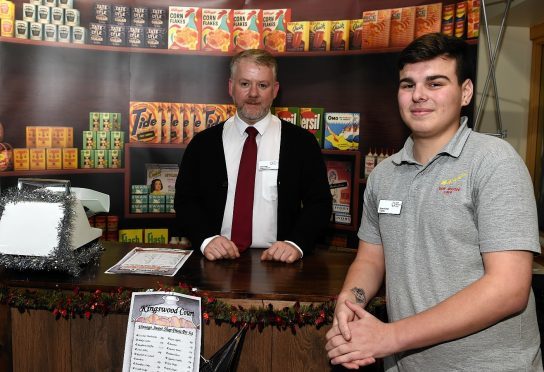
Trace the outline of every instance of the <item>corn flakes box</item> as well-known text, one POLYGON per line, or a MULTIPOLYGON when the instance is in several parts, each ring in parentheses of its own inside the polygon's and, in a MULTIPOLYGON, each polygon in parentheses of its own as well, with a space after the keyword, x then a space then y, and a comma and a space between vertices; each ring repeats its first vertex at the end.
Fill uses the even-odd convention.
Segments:
POLYGON ((233 33, 233 42, 235 51, 239 51, 251 49, 262 49, 263 45, 261 36, 263 23, 263 11, 260 9, 235 9, 233 13, 234 14, 233 33))
POLYGON ((323 144, 323 118, 324 108, 300 108, 300 126, 307 130, 315 136, 321 148, 323 144))
POLYGON ((37 126, 36 129, 36 147, 44 148, 51 147, 52 147, 52 128, 47 126, 37 126))
POLYGON ((153 102, 142 102, 130 101, 130 111, 129 127, 130 133, 129 142, 161 143, 161 128, 159 118, 159 111, 157 103, 153 102))
POLYGON ((442 3, 435 3, 427 5, 416 6, 415 31, 414 38, 430 33, 440 32, 441 27, 442 11, 442 3))
POLYGON ((234 13, 232 9, 216 9, 204 8, 202 11, 202 43, 201 50, 206 51, 229 52, 233 50, 233 45, 232 30, 234 21, 233 17, 234 13))
POLYGON ((36 127, 34 126, 26 126, 25 130, 26 138, 26 146, 27 148, 31 148, 36 147, 36 127))
POLYGON ((415 7, 405 7, 403 8, 399 8, 391 9, 390 39, 390 47, 405 47, 414 39, 415 19, 415 7))
POLYGON ((363 20, 362 49, 373 48, 387 48, 389 45, 390 25, 391 17, 391 9, 384 9, 382 10, 365 11, 362 15, 363 20))
POLYGON ((170 6, 168 16, 168 49, 191 50, 200 50, 201 31, 202 21, 202 9, 198 7, 188 7, 170 6))
POLYGON ((46 169, 62 169, 62 149, 60 148, 50 148, 46 149, 46 169))
POLYGON ((363 18, 359 19, 354 19, 350 21, 349 34, 349 50, 360 50, 362 47, 362 42, 363 22, 363 18))
POLYGON ((193 131, 194 135, 206 129, 205 112, 206 105, 204 104, 192 104, 193 127, 193 131))
POLYGON ((289 122, 296 125, 300 125, 300 109, 297 107, 274 107, 273 109, 274 115, 281 119, 289 122))
POLYGON ((293 52, 309 51, 309 33, 310 21, 303 21, 301 22, 287 22, 286 47, 286 51, 293 52))
POLYGON ((113 131, 111 132, 110 133, 110 149, 121 150, 125 149, 124 148, 124 132, 122 131, 113 131))
POLYGON ((466 35, 467 39, 475 38, 479 37, 480 8, 480 0, 467 0, 467 33, 466 35))
POLYGON ((206 104, 205 107, 204 116, 206 128, 214 126, 228 119, 226 105, 220 104, 206 104))
POLYGON ((80 150, 80 168, 84 168, 88 169, 90 168, 94 168, 94 150, 80 150))
POLYGON ((63 148, 62 151, 62 165, 63 169, 77 169, 78 167, 78 149, 76 148, 63 148))
POLYGON ((286 48, 286 39, 287 23, 291 21, 291 8, 285 8, 283 9, 267 9, 263 10, 263 22, 262 39, 265 50, 273 53, 276 52, 285 52, 286 48))
POLYGON ((29 149, 30 165, 30 170, 45 170, 46 168, 46 149, 44 148, 31 148, 29 149))
POLYGON ((158 104, 159 108, 159 115, 161 126, 161 143, 170 143, 171 135, 171 124, 170 120, 171 112, 171 107, 170 103, 162 102, 158 104))
POLYGON ((330 42, 330 51, 344 51, 348 50, 349 46, 350 22, 350 20, 337 20, 331 21, 330 42))
POLYGON ((183 127, 181 117, 181 103, 170 103, 170 143, 179 144, 183 142, 183 127))
POLYGON ((310 21, 309 32, 309 51, 330 51, 330 39, 331 21, 310 21))
POLYGON ((441 33, 442 33, 448 36, 453 36, 454 32, 454 24, 455 8, 455 4, 449 4, 443 6, 442 16, 441 33))
POLYGON ((30 160, 29 149, 27 148, 14 148, 13 151, 13 157, 14 169, 15 171, 20 170, 29 170, 30 168, 30 160))
POLYGON ((193 104, 189 103, 180 103, 180 118, 182 122, 183 134, 183 144, 188 144, 193 137, 194 132, 193 117, 193 104))

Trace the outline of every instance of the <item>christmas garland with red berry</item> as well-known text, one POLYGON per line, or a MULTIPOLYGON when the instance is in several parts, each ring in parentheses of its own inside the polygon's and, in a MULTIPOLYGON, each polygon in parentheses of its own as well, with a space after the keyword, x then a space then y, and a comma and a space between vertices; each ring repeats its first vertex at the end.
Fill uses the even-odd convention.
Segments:
MULTIPOLYGON (((41 289, 0 288, 0 303, 16 308, 23 312, 30 310, 50 310, 57 319, 62 318, 66 319, 80 317, 91 319, 93 314, 128 313, 130 309, 132 290, 121 288, 111 292, 105 292, 98 289, 93 292, 83 291, 76 287, 71 291, 41 289)), ((247 309, 241 306, 230 305, 213 297, 202 294, 202 312, 203 320, 208 324, 212 320, 219 324, 228 322, 231 326, 238 327, 248 325, 250 329, 257 329, 261 331, 268 326, 274 326, 282 331, 288 329, 295 333, 297 327, 312 325, 318 328, 332 323, 335 305, 335 299, 317 304, 302 305, 297 301, 293 306, 275 310, 271 304, 265 307, 251 307, 247 309)), ((385 311, 383 298, 376 298, 367 306, 367 310, 381 318, 385 311)), ((156 291, 167 291, 195 295, 187 284, 179 283, 178 287, 166 287, 159 285, 156 291)))

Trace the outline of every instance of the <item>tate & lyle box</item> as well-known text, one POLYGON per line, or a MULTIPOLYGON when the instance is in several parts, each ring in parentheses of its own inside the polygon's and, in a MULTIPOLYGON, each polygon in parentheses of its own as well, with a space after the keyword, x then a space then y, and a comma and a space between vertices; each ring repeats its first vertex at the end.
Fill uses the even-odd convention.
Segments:
POLYGON ((231 52, 233 48, 232 30, 233 24, 233 15, 234 13, 232 9, 216 9, 202 8, 202 41, 201 50, 206 51, 231 52))
POLYGON ((170 6, 169 9, 168 32, 168 49, 191 50, 200 50, 201 42, 202 9, 197 7, 188 7, 170 6))
POLYGON ((267 9, 263 10, 263 26, 262 37, 265 50, 272 52, 285 52, 286 44, 286 39, 287 23, 291 21, 291 9, 287 8, 282 9, 267 9))
POLYGON ((93 16, 92 18, 95 23, 107 24, 111 23, 112 19, 111 9, 112 9, 110 4, 100 3, 95 3, 93 7, 93 16))
POLYGON ((143 48, 144 46, 144 29, 143 27, 133 26, 128 26, 127 29, 127 46, 135 48, 143 48))
POLYGON ((114 46, 118 46, 122 47, 126 46, 126 27, 120 25, 108 24, 106 33, 107 37, 107 45, 114 46))
POLYGON ((159 111, 157 103, 153 102, 139 102, 131 101, 130 104, 129 131, 130 129, 129 142, 161 143, 161 128, 159 118, 159 111))
POLYGON ((152 27, 145 27, 144 34, 144 47, 148 48, 161 49, 166 49, 166 29, 162 28, 152 27))
POLYGON ((136 6, 131 8, 131 25, 135 26, 144 27, 149 27, 149 8, 147 7, 140 7, 136 6))
POLYGON ((323 145, 323 118, 324 108, 300 108, 300 126, 305 129, 312 133, 316 138, 321 148, 323 145))
POLYGON ((324 116, 324 125, 325 129, 324 140, 324 149, 345 150, 357 150, 359 145, 359 135, 360 113, 338 112, 327 112, 324 116))
POLYGON ((331 21, 322 20, 320 21, 310 21, 309 30, 309 51, 330 51, 330 41, 331 21))
POLYGON ((260 9, 235 9, 234 13, 233 36, 234 50, 239 51, 251 49, 262 49, 263 47, 261 35, 262 34, 263 18, 263 11, 260 9))
POLYGON ((290 52, 294 52, 309 51, 309 21, 302 21, 300 22, 288 22, 287 24, 286 47, 286 51, 290 52))
POLYGON ((149 11, 149 25, 150 27, 154 27, 166 29, 168 26, 168 13, 167 9, 163 8, 150 8, 149 11))
POLYGON ((390 25, 391 19, 391 9, 378 10, 366 11, 362 13, 363 22, 362 49, 377 48, 387 48, 389 45, 390 25))
POLYGON ((98 23, 89 23, 89 43, 95 45, 107 45, 108 42, 107 37, 107 26, 106 24, 98 23))
POLYGON ((112 23, 119 26, 129 26, 130 24, 130 8, 129 6, 113 4, 112 7, 112 23))

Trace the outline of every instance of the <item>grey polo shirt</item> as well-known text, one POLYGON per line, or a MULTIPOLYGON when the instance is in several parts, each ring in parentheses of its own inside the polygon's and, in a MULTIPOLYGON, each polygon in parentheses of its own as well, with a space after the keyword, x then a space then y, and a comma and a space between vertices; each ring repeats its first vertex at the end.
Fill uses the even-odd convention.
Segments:
MULTIPOLYGON (((427 164, 419 164, 413 157, 413 139, 408 138, 402 150, 380 163, 370 175, 365 192, 361 227, 357 235, 363 241, 383 245, 385 258, 387 307, 389 318, 392 322, 424 311, 456 293, 480 278, 484 273, 481 253, 508 250, 525 250, 540 253, 536 207, 531 180, 523 160, 508 143, 500 139, 474 132, 466 126, 467 119, 463 118, 456 134, 444 148, 427 164), (388 205, 385 201, 402 202, 399 214, 378 213, 378 207, 388 205)), ((441 370, 474 370, 475 366, 482 365, 481 371, 522 371, 542 370, 533 294, 524 312, 470 336, 422 350, 395 355, 388 362, 396 361, 402 370, 414 371, 441 370)))

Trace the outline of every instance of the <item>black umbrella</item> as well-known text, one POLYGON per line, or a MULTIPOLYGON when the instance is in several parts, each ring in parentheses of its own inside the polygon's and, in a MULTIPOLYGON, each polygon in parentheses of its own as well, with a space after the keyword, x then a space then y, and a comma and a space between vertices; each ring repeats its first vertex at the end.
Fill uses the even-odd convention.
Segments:
POLYGON ((201 356, 200 372, 232 372, 236 371, 238 362, 247 328, 247 324, 246 324, 240 328, 238 332, 234 334, 228 342, 224 345, 208 360, 207 360, 201 356))

